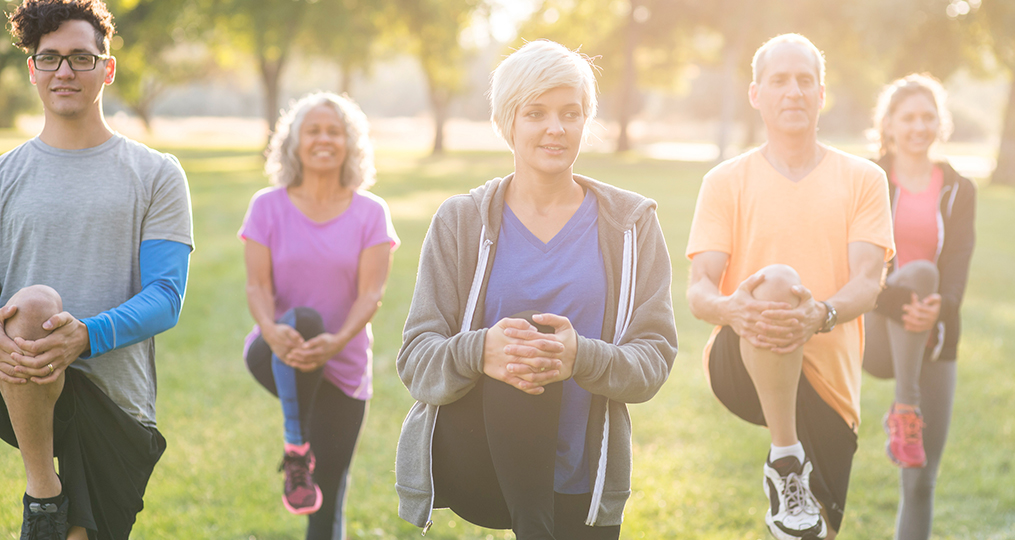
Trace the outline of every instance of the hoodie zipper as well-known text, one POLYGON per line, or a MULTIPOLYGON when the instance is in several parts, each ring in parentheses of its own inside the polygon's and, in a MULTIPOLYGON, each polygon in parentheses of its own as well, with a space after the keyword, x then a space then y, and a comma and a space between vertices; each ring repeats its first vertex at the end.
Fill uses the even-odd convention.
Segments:
MULTIPOLYGON (((618 345, 629 327, 634 307, 637 260, 636 239, 636 225, 631 228, 624 232, 624 242, 622 264, 621 289, 618 301, 618 311, 613 343, 618 345)), ((604 422, 599 461, 596 478, 589 510, 585 525, 594 526, 598 518, 599 510, 604 493, 607 462, 610 425, 609 400, 607 400, 605 406, 604 422)))

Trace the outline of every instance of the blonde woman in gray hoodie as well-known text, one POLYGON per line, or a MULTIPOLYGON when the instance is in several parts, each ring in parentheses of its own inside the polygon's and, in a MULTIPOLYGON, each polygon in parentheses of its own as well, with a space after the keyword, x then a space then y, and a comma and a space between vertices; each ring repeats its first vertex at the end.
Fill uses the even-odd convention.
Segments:
POLYGON ((427 530, 432 524, 432 509, 448 507, 464 519, 484 527, 513 530, 519 539, 618 539, 624 506, 631 492, 631 423, 625 404, 649 400, 665 382, 678 348, 670 294, 671 268, 654 201, 572 172, 586 129, 596 112, 596 83, 590 58, 550 41, 534 41, 507 57, 493 73, 491 96, 493 125, 513 150, 515 172, 447 200, 435 214, 422 248, 417 282, 397 363, 399 375, 416 401, 403 425, 395 463, 400 517, 427 530))

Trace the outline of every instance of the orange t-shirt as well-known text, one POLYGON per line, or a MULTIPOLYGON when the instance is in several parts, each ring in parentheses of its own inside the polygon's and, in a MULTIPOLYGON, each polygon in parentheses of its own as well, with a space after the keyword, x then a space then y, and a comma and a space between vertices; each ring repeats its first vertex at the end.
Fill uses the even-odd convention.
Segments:
MULTIPOLYGON (((794 268, 815 299, 824 300, 832 296, 849 281, 848 243, 867 242, 886 248, 885 261, 891 260, 894 250, 888 184, 883 170, 872 162, 827 147, 827 153, 814 170, 798 182, 792 182, 772 167, 757 148, 718 165, 705 176, 698 197, 686 253, 689 258, 707 250, 730 254, 720 285, 722 295, 731 295, 744 280, 762 268, 777 263, 786 264, 794 268)), ((861 369, 863 353, 863 317, 837 325, 831 333, 814 335, 804 346, 803 373, 818 394, 856 430, 859 423, 861 369)), ((716 327, 705 349, 705 374, 711 346, 720 328, 716 327)))

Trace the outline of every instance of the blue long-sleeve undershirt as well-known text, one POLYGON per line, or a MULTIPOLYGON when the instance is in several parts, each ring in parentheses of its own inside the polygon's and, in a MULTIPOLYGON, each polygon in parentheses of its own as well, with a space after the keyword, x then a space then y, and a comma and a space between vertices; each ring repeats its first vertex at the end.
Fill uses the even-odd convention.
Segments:
POLYGON ((139 266, 142 290, 119 306, 82 320, 88 330, 90 347, 80 358, 89 358, 142 341, 171 328, 177 323, 183 302, 188 274, 191 247, 184 243, 167 240, 144 240, 139 247, 139 266))

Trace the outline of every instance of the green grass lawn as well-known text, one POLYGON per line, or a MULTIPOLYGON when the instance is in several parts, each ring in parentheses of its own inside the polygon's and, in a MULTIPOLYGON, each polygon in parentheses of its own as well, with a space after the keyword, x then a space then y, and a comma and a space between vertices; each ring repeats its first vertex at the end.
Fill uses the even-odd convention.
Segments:
MULTIPOLYGON (((304 533, 306 520, 289 515, 280 504, 281 474, 276 472, 281 446, 281 417, 277 403, 246 372, 241 356, 242 339, 252 324, 245 303, 242 247, 235 235, 251 195, 266 184, 254 149, 162 148, 178 155, 188 173, 193 199, 196 244, 186 302, 178 327, 158 337, 159 425, 170 444, 151 481, 133 536, 140 539, 299 539, 304 533)), ((655 198, 674 264, 673 296, 681 347, 669 381, 652 401, 631 407, 635 428, 633 496, 627 505, 623 539, 768 539, 763 518, 767 503, 761 489, 761 464, 767 452, 768 434, 733 417, 712 397, 701 372, 701 350, 711 328, 690 316, 684 298, 687 264, 683 252, 699 183, 707 166, 588 154, 580 158, 576 171, 655 198)), ((1012 384, 1015 353, 1015 290, 1010 275, 1015 263, 1015 190, 989 187, 979 192, 979 238, 966 304, 954 422, 939 481, 934 538, 1015 540, 1015 392, 1012 384)), ((420 246, 433 211, 444 199, 512 169, 508 153, 454 153, 441 158, 383 152, 378 155, 379 181, 374 191, 389 202, 401 241, 383 306, 375 318, 375 393, 354 463, 347 513, 349 537, 359 539, 418 539, 419 530, 398 519, 394 482, 394 452, 401 421, 412 402, 393 369, 413 286, 420 246)), ((880 418, 891 399, 892 383, 865 378, 859 452, 856 456, 842 538, 891 538, 897 498, 897 470, 884 455, 880 418)), ((0 445, 0 538, 17 538, 21 518, 22 468, 17 451, 0 445)), ((447 511, 436 511, 429 539, 511 539, 511 533, 477 529, 447 511)), ((11 148, 24 137, 0 132, 0 151, 11 148)))

